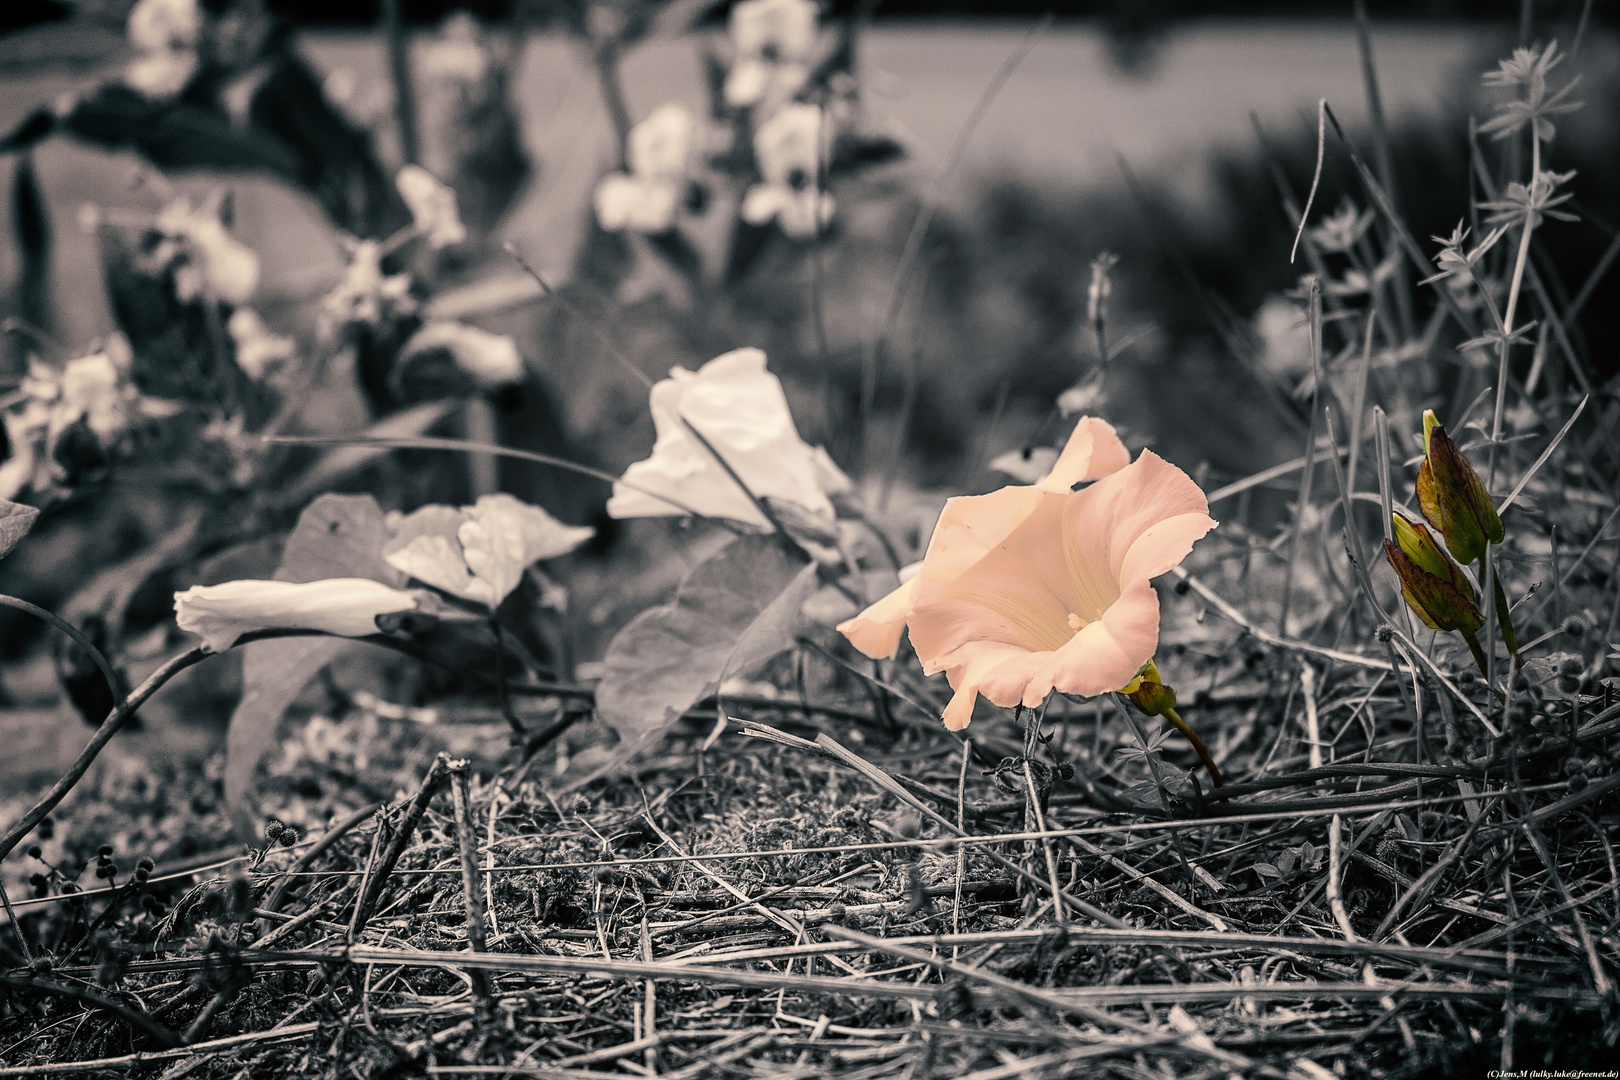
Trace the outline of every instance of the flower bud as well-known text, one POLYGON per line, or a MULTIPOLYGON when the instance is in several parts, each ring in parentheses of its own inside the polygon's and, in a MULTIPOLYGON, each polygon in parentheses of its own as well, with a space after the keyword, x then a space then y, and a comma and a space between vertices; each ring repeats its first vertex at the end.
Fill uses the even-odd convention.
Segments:
POLYGON ((1162 683, 1162 678, 1154 662, 1151 658, 1121 691, 1147 716, 1163 716, 1177 705, 1175 690, 1162 683))
POLYGON ((196 586, 174 595, 178 627, 201 636, 208 647, 217 653, 229 649, 241 635, 255 630, 274 628, 315 630, 353 638, 377 632, 377 616, 418 608, 418 596, 369 579, 347 578, 300 583, 266 580, 239 580, 211 586, 196 586))
POLYGON ((1469 634, 1481 627, 1484 620, 1475 601, 1473 589, 1459 567, 1439 547, 1424 524, 1411 522, 1397 512, 1392 514, 1396 542, 1384 541, 1386 557, 1401 580, 1403 598, 1426 625, 1441 631, 1462 630, 1469 634))
POLYGON ((1500 543, 1504 537, 1504 529, 1486 486, 1467 460, 1452 442, 1431 409, 1424 413, 1425 458, 1417 479, 1417 493, 1423 516, 1441 532, 1452 555, 1465 564, 1481 558, 1487 544, 1500 543))

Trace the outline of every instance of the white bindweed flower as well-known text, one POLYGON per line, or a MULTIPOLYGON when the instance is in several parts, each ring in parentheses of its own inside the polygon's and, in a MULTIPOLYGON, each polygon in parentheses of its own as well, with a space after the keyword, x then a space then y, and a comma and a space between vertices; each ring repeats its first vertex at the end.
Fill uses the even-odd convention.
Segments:
POLYGON ((426 506, 393 521, 395 537, 383 548, 384 559, 393 567, 422 582, 464 599, 481 603, 493 610, 517 587, 526 568, 536 561, 554 558, 574 550, 594 535, 593 528, 568 526, 539 508, 525 503, 506 493, 482 496, 474 505, 458 508, 437 504, 426 506))
POLYGON ((234 304, 245 303, 259 284, 259 263, 257 255, 228 232, 215 211, 206 207, 193 208, 185 198, 170 201, 156 217, 155 226, 158 231, 181 246, 185 254, 185 262, 177 268, 174 275, 176 294, 183 301, 206 297, 234 304))
POLYGON ((645 234, 661 233, 673 225, 699 129, 691 110, 679 102, 668 102, 660 106, 630 131, 625 149, 629 172, 614 172, 603 178, 596 189, 594 203, 599 223, 607 231, 633 231, 645 234))
POLYGON ((323 300, 323 315, 340 326, 355 323, 378 324, 385 315, 408 314, 415 310, 416 302, 410 294, 411 279, 407 274, 384 275, 381 268, 381 245, 375 240, 354 241, 350 263, 342 280, 323 300))
POLYGON ((615 518, 683 515, 689 511, 768 528, 768 521, 703 445, 693 438, 683 419, 699 432, 758 497, 785 501, 830 519, 834 511, 822 485, 823 466, 819 467, 814 450, 800 439, 779 380, 766 369, 766 355, 757 348, 741 348, 711 360, 695 372, 677 366, 651 389, 650 404, 657 437, 650 457, 627 468, 607 504, 608 513, 615 518), (677 506, 656 496, 667 495, 677 506))
POLYGON ((674 182, 662 179, 647 180, 622 172, 614 172, 606 176, 597 186, 593 199, 598 221, 604 230, 614 232, 627 230, 645 234, 657 234, 665 231, 673 224, 680 199, 679 188, 674 182))
POLYGON ((688 106, 678 102, 666 102, 658 107, 644 120, 633 127, 627 140, 627 158, 630 171, 640 177, 677 179, 686 175, 697 132, 697 122, 688 106))
POLYGON ((418 609, 419 596, 369 579, 341 578, 302 583, 267 580, 238 580, 211 586, 196 586, 175 594, 176 621, 181 629, 199 635, 210 650, 223 653, 244 634, 260 629, 303 629, 353 638, 378 633, 377 617, 418 609))
POLYGON ((239 306, 232 314, 227 323, 227 329, 233 341, 235 359, 239 367, 253 380, 261 380, 273 368, 293 358, 296 354, 296 344, 291 338, 273 333, 254 309, 239 306))
POLYGON ((435 250, 464 242, 467 234, 459 215, 455 191, 441 182, 425 169, 408 163, 396 174, 396 187, 412 214, 415 228, 435 250))
POLYGON ((799 240, 814 237, 831 219, 836 208, 831 195, 819 190, 824 115, 818 106, 800 103, 784 106, 755 132, 754 149, 762 181, 748 189, 740 210, 745 221, 759 226, 775 219, 786 234, 799 240))
POLYGON ((492 333, 463 323, 451 321, 435 321, 427 324, 408 340, 401 351, 399 363, 406 363, 414 356, 441 349, 449 353, 457 367, 482 388, 491 388, 521 382, 525 375, 525 366, 512 337, 492 333))
POLYGON ((187 85, 199 67, 199 57, 194 49, 163 49, 138 55, 126 65, 123 77, 124 83, 147 98, 161 100, 175 96, 187 85))
POLYGON ((193 47, 197 44, 201 26, 201 17, 197 0, 140 0, 130 9, 126 22, 126 31, 131 47, 143 52, 153 52, 164 49, 193 47))
POLYGON ((816 42, 819 9, 814 0, 743 0, 733 6, 728 22, 736 56, 723 88, 725 101, 734 108, 787 100, 802 87, 810 72, 809 62, 816 42))

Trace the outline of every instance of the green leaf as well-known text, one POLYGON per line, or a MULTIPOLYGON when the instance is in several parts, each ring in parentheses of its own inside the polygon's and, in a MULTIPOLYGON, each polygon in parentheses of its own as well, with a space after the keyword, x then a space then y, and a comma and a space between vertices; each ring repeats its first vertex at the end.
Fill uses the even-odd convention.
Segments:
MULTIPOLYGON (((242 647, 243 693, 228 726, 224 780, 226 800, 239 836, 250 842, 259 838, 261 823, 253 815, 247 798, 259 763, 272 746, 282 716, 312 678, 355 643, 338 638, 300 637, 255 642, 242 647)), ((327 494, 305 508, 287 542, 275 578, 282 581, 305 582, 340 577, 368 578, 398 588, 405 577, 385 563, 380 554, 388 533, 381 508, 371 496, 327 494)))
POLYGON ((604 674, 597 690, 597 716, 619 735, 620 743, 611 761, 592 775, 618 766, 662 735, 687 708, 716 690, 726 677, 745 675, 791 647, 804 621, 801 608, 816 586, 815 566, 784 549, 779 537, 750 535, 736 539, 690 572, 671 602, 645 610, 614 637, 604 658, 604 674))
POLYGON ((0 557, 4 557, 29 533, 36 522, 40 512, 37 508, 0 499, 0 557))

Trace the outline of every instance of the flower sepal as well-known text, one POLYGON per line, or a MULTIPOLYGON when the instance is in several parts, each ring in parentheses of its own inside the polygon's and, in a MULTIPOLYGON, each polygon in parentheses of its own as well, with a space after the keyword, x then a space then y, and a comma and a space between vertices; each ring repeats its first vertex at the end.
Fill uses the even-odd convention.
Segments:
POLYGON ((1425 457, 1417 478, 1417 494, 1422 515, 1441 532, 1452 555, 1462 563, 1473 563, 1482 556, 1487 545, 1500 543, 1505 535, 1502 523, 1484 483, 1449 437, 1431 409, 1424 412, 1425 457))

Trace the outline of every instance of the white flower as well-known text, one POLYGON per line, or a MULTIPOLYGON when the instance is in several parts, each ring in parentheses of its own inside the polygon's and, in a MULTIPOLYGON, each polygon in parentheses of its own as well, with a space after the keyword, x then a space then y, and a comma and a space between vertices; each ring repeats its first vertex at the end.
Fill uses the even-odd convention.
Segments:
POLYGON ((658 107, 644 120, 633 127, 627 140, 627 157, 630 171, 639 177, 676 179, 686 176, 697 129, 697 122, 688 106, 678 102, 666 102, 658 107))
POLYGON ((408 274, 383 275, 380 264, 382 255, 380 244, 374 240, 361 240, 354 243, 350 264, 343 279, 323 300, 323 313, 341 326, 351 323, 379 323, 384 315, 409 314, 415 310, 416 304, 410 293, 410 278, 408 274))
POLYGON ((357 637, 378 633, 377 617, 417 609, 418 596, 369 579, 340 578, 301 583, 267 580, 238 580, 211 586, 196 586, 174 595, 178 627, 202 637, 207 648, 222 653, 249 631, 274 628, 315 630, 342 636, 357 637))
POLYGON ((201 19, 197 0, 139 0, 130 11, 126 23, 127 35, 132 47, 141 52, 155 52, 163 50, 193 47, 197 44, 201 26, 201 19))
POLYGON ((396 187, 412 213, 415 228, 435 250, 464 242, 467 236, 465 228, 460 219, 454 190, 439 181, 428 171, 416 165, 408 164, 401 168, 396 176, 396 187))
POLYGON ((627 468, 606 507, 615 518, 683 515, 689 511, 769 527, 766 519, 682 422, 690 423, 726 461, 756 496, 790 502, 830 519, 834 512, 821 483, 814 451, 799 438, 779 380, 766 370, 766 355, 757 348, 742 348, 713 359, 694 372, 677 366, 651 390, 650 403, 657 436, 651 457, 627 468), (655 496, 665 495, 682 505, 676 506, 655 496))
POLYGON ((801 103, 784 106, 759 128, 754 137, 755 156, 763 182, 748 189, 740 211, 745 221, 759 226, 775 219, 787 235, 801 239, 813 237, 830 221, 836 208, 830 195, 817 189, 822 156, 823 112, 818 106, 801 103))
POLYGON ((390 565, 420 581, 464 599, 482 603, 493 610, 518 586, 524 571, 531 563, 569 553, 594 535, 594 528, 563 525, 540 508, 524 503, 507 493, 482 496, 473 506, 457 508, 438 504, 426 506, 396 520, 394 538, 384 547, 383 556, 390 565))
POLYGON ((612 232, 628 230, 649 235, 663 232, 672 226, 679 203, 679 188, 674 182, 662 179, 644 179, 622 172, 609 173, 598 185, 594 195, 594 205, 599 223, 604 230, 612 232))
POLYGON ((187 257, 185 264, 175 270, 175 287, 178 298, 187 301, 202 296, 236 304, 247 302, 256 288, 259 276, 258 255, 230 235, 213 210, 201 207, 194 209, 186 199, 180 198, 169 203, 157 216, 155 225, 158 231, 183 246, 187 257))
POLYGON ((195 49, 165 49, 139 54, 126 65, 123 78, 125 84, 149 99, 160 100, 172 97, 184 89, 199 66, 199 60, 195 49))
POLYGON ((1275 376, 1291 380, 1312 370, 1310 328, 1305 314, 1298 303, 1279 295, 1274 295, 1266 299, 1254 317, 1255 332, 1262 345, 1260 365, 1275 376))
POLYGON ((752 186, 746 194, 741 207, 741 217, 750 224, 763 225, 775 220, 786 235, 795 239, 812 239, 830 223, 836 208, 832 195, 810 188, 796 190, 784 185, 761 184, 752 186))
POLYGON ((426 42, 420 62, 420 70, 424 79, 476 84, 483 82, 491 60, 480 40, 478 24, 474 17, 464 11, 457 11, 446 19, 440 32, 426 42))
POLYGON ((498 335, 463 323, 451 321, 435 321, 427 324, 408 340, 401 351, 400 363, 406 362, 415 355, 438 349, 446 350, 460 369, 480 387, 489 388, 521 382, 525 374, 525 365, 512 338, 506 335, 498 335))
POLYGON ((238 365, 251 379, 260 380, 273 367, 292 359, 296 353, 296 345, 292 339, 272 332, 255 310, 247 307, 238 307, 227 322, 227 329, 233 340, 235 359, 238 365))
POLYGON ((818 7, 814 0, 743 0, 732 8, 728 23, 737 57, 723 87, 725 100, 734 107, 754 105, 766 100, 786 100, 799 90, 809 73, 808 61, 816 43, 818 7))
POLYGON ((609 173, 599 184, 593 197, 599 224, 607 231, 629 230, 646 234, 662 233, 673 224, 696 139, 697 121, 686 105, 671 101, 658 107, 644 120, 633 127, 627 139, 626 152, 629 171, 609 173))

